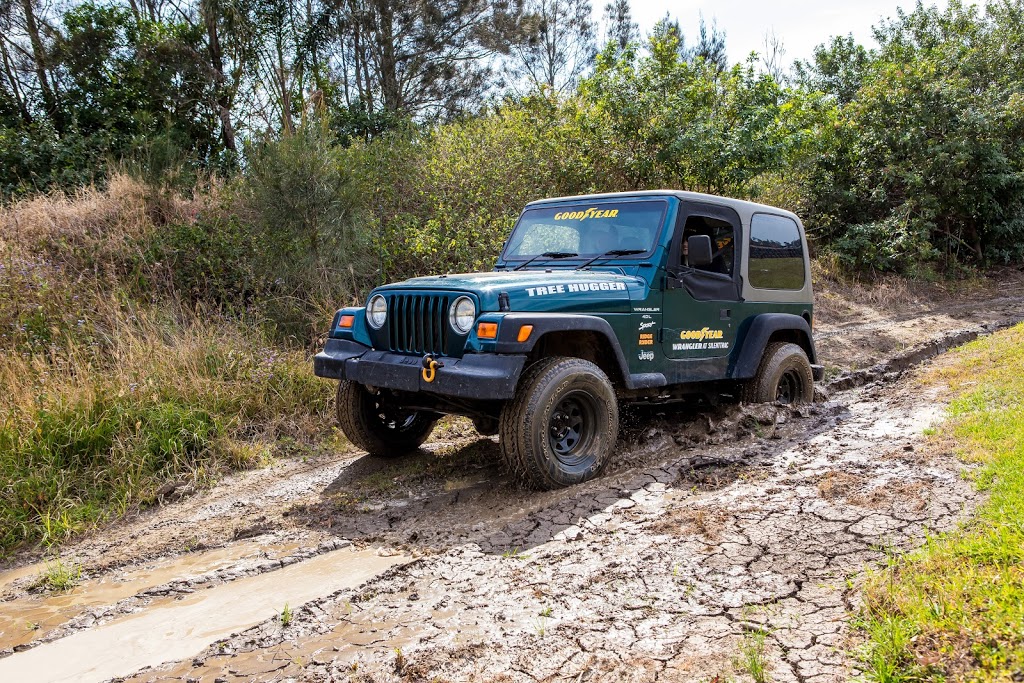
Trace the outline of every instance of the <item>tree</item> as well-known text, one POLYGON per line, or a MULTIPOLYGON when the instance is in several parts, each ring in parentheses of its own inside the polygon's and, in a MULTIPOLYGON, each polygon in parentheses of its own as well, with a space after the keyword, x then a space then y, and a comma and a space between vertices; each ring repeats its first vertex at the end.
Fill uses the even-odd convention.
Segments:
POLYGON ((887 270, 913 270, 931 261, 1011 262, 1024 256, 1024 153, 1024 74, 1019 57, 1005 47, 1024 40, 1020 11, 1011 10, 1013 3, 992 4, 984 15, 954 0, 944 11, 921 5, 875 28, 879 51, 869 53, 846 38, 833 41, 831 49, 817 50, 814 65, 805 65, 804 86, 829 89, 840 108, 833 127, 834 142, 820 158, 807 191, 809 223, 854 267, 887 270))
POLYGON ((717 22, 712 19, 712 24, 708 28, 702 13, 699 18, 698 41, 689 54, 690 59, 701 59, 721 70, 728 69, 728 60, 725 47, 725 33, 720 31, 717 27, 717 22))
POLYGON ((536 27, 523 42, 512 47, 511 54, 511 72, 517 78, 525 81, 531 89, 546 87, 556 92, 560 92, 573 88, 579 79, 592 64, 595 54, 595 27, 592 20, 592 8, 589 0, 533 0, 525 9, 536 27))
POLYGON ((715 20, 709 28, 702 14, 700 15, 698 29, 698 41, 694 46, 688 47, 683 30, 678 19, 667 14, 654 25, 648 37, 648 43, 652 52, 660 52, 667 56, 669 52, 674 52, 680 60, 689 62, 700 59, 720 70, 728 69, 728 61, 725 49, 725 33, 718 30, 715 20))
POLYGON ((769 75, 755 72, 752 62, 721 71, 716 63, 700 58, 689 61, 680 49, 677 31, 667 22, 649 38, 650 53, 642 56, 634 46, 620 54, 612 43, 598 56, 596 73, 581 85, 581 96, 588 106, 583 111, 585 139, 600 142, 591 153, 596 175, 608 185, 626 189, 648 189, 666 187, 745 196, 756 194, 755 180, 764 173, 781 170, 786 162, 789 141, 783 119, 781 89, 769 75))
POLYGON ((797 83, 805 90, 818 91, 834 97, 838 104, 843 105, 850 103, 855 97, 865 78, 869 64, 873 57, 864 47, 856 43, 852 35, 833 37, 829 44, 821 44, 816 47, 811 61, 798 60, 794 65, 797 83))
POLYGON ((383 111, 391 117, 443 118, 453 116, 472 107, 483 98, 491 72, 490 63, 497 54, 507 52, 510 40, 521 30, 522 7, 519 0, 445 0, 405 2, 398 0, 333 0, 315 13, 309 46, 329 63, 330 79, 321 79, 322 90, 328 97, 337 93, 345 108, 361 108, 371 117, 383 111))
POLYGON ((630 44, 640 40, 639 27, 632 19, 631 8, 628 0, 612 0, 604 7, 604 20, 606 24, 606 33, 605 42, 617 44, 619 51, 623 50, 630 44))
POLYGON ((764 53, 760 56, 764 70, 774 78, 777 82, 782 83, 787 80, 785 67, 783 62, 786 52, 782 39, 772 30, 765 32, 764 41, 764 53))

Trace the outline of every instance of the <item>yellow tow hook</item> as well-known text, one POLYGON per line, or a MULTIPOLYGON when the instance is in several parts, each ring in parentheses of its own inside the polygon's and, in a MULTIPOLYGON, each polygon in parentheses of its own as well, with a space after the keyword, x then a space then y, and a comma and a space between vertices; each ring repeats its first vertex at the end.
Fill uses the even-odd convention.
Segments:
POLYGON ((432 383, 436 376, 436 372, 438 368, 444 367, 443 363, 434 359, 429 355, 424 355, 422 362, 423 366, 422 373, 423 380, 428 383, 432 383))

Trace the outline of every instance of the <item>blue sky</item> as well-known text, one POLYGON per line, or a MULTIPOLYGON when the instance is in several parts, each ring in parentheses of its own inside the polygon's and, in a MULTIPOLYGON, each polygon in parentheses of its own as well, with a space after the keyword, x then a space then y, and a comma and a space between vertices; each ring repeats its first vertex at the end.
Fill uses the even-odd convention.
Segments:
MULTIPOLYGON (((717 19, 718 27, 726 32, 726 47, 731 61, 742 61, 751 50, 763 53, 765 33, 772 29, 781 40, 786 51, 784 59, 787 65, 795 59, 807 59, 812 55, 814 46, 834 35, 852 33, 862 44, 873 44, 870 27, 884 17, 895 16, 898 6, 910 11, 915 5, 914 0, 850 0, 846 2, 803 0, 630 0, 634 18, 644 35, 667 12, 679 19, 688 38, 695 35, 701 12, 709 24, 713 18, 717 19)), ((595 14, 602 14, 606 0, 593 0, 595 14)), ((947 0, 930 0, 925 4, 946 7, 947 0)))

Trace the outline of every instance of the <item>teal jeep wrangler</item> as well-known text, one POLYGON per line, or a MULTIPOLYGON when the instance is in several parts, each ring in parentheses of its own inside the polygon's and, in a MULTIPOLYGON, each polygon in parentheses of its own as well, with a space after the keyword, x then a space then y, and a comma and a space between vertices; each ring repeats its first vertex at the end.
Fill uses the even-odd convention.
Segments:
POLYGON ((528 486, 545 489, 569 486, 595 477, 611 457, 618 435, 619 407, 621 403, 678 401, 694 395, 757 402, 811 402, 814 381, 822 379, 812 335, 813 301, 806 238, 800 220, 790 212, 749 202, 689 192, 651 191, 547 199, 526 205, 491 272, 420 277, 374 289, 364 307, 337 311, 324 350, 313 359, 316 375, 338 380, 337 411, 341 430, 357 446, 374 455, 391 457, 420 447, 443 414, 468 415, 481 435, 500 435, 501 451, 510 471, 528 486))

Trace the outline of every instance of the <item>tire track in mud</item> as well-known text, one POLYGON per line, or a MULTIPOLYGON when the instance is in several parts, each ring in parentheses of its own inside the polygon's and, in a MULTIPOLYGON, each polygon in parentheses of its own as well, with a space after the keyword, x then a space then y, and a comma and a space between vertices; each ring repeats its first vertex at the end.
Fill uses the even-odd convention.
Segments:
POLYGON ((949 529, 971 508, 975 494, 953 454, 923 455, 918 452, 919 435, 943 413, 935 392, 923 392, 902 375, 926 359, 1012 321, 948 334, 866 371, 833 381, 845 398, 790 411, 775 406, 736 406, 693 415, 667 413, 655 426, 636 432, 629 466, 599 480, 555 494, 510 495, 502 507, 492 499, 506 490, 485 480, 475 493, 376 505, 373 514, 331 509, 330 502, 304 511, 309 524, 327 526, 338 533, 415 546, 431 554, 403 570, 364 585, 360 591, 307 604, 287 630, 270 621, 215 645, 193 661, 137 675, 132 681, 181 680, 208 676, 230 680, 334 680, 358 673, 362 680, 463 680, 501 675, 500 680, 691 680, 737 674, 737 652, 761 632, 773 681, 844 681, 855 674, 847 618, 858 605, 858 577, 883 556, 882 548, 910 549, 927 533, 949 529))

